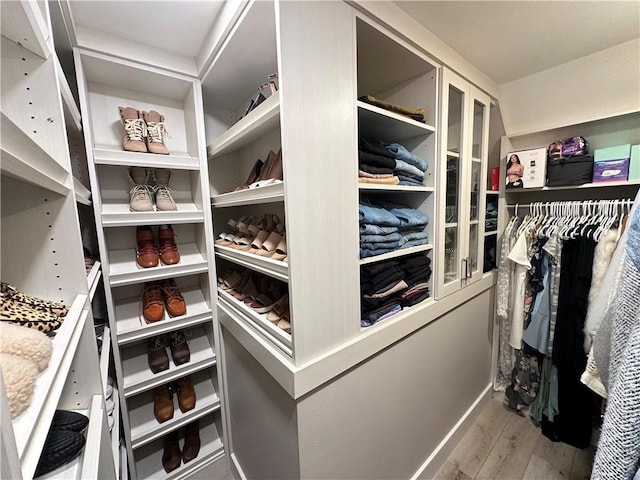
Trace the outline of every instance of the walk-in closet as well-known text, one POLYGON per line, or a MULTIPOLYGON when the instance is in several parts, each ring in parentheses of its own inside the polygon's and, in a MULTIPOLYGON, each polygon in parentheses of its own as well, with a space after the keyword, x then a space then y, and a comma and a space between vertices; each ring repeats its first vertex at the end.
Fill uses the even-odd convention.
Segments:
POLYGON ((0 429, 2 478, 21 479, 481 479, 629 479, 640 474, 640 396, 636 354, 640 341, 640 215, 637 211, 640 162, 640 6, 636 1, 591 2, 303 1, 264 0, 162 1, 1 0, 1 148, 0 429))

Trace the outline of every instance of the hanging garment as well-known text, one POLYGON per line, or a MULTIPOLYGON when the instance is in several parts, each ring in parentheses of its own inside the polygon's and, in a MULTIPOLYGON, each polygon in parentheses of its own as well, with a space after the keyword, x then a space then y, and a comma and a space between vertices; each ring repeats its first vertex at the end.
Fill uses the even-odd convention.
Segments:
POLYGON ((522 345, 522 338, 525 314, 524 307, 527 273, 531 267, 529 259, 527 239, 525 234, 518 236, 515 244, 508 257, 515 265, 513 293, 511 321, 511 329, 509 343, 514 349, 520 349, 522 345))
POLYGON ((543 255, 539 270, 542 277, 542 290, 537 293, 531 314, 531 320, 526 330, 523 335, 523 341, 542 354, 546 355, 548 348, 549 326, 551 304, 550 303, 549 281, 550 277, 549 272, 549 257, 545 254, 543 255))
POLYGON ((557 317, 553 347, 552 360, 558 371, 558 404, 559 414, 554 418, 552 427, 543 433, 553 440, 559 440, 579 448, 585 448, 589 445, 591 434, 591 416, 590 407, 592 400, 591 391, 580 382, 580 377, 586 366, 586 357, 583 347, 583 331, 588 303, 588 296, 591 283, 593 258, 596 242, 589 238, 581 237, 576 239, 568 239, 563 242, 560 284, 557 317))
POLYGON ((547 354, 551 356, 553 349, 553 344, 557 315, 559 291, 561 266, 562 248, 562 242, 556 232, 548 239, 543 248, 549 257, 549 282, 550 304, 550 310, 549 329, 547 354))
POLYGON ((517 409, 521 406, 529 406, 537 396, 540 384, 540 357, 536 352, 526 346, 516 352, 516 361, 513 369, 511 383, 507 388, 505 392, 508 402, 510 408, 517 409))
POLYGON ((623 259, 623 269, 617 283, 613 300, 607 309, 595 337, 594 344, 597 366, 609 394, 609 399, 591 477, 596 480, 631 479, 637 471, 640 460, 640 306, 638 300, 640 292, 640 214, 637 210, 632 215, 627 242, 623 259), (608 361, 606 352, 610 352, 608 361))

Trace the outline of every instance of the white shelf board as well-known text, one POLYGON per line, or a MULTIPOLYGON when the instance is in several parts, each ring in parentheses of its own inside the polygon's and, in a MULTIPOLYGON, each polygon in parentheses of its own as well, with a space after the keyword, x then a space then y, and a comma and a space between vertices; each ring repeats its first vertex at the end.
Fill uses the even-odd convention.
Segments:
POLYGON ((245 320, 248 320, 261 333, 268 339, 289 356, 292 357, 293 353, 292 339, 291 335, 280 328, 275 324, 267 320, 267 314, 260 314, 242 302, 237 300, 224 290, 218 288, 218 294, 221 306, 234 318, 240 317, 245 320))
POLYGON ((100 262, 96 260, 89 273, 87 276, 88 289, 89 293, 89 299, 93 300, 99 282, 102 275, 101 264, 100 262))
POLYGON ((124 151, 120 146, 112 145, 101 145, 95 145, 93 151, 94 163, 103 165, 130 166, 160 168, 190 170, 198 170, 200 167, 199 158, 191 156, 184 152, 172 153, 169 155, 164 155, 148 153, 124 151))
POLYGON ((212 206, 216 208, 223 207, 228 207, 278 202, 284 201, 284 182, 280 182, 264 186, 235 192, 230 192, 214 196, 211 199, 212 206))
POLYGON ((193 223, 202 223, 204 220, 204 212, 193 203, 180 203, 176 202, 177 207, 176 211, 131 212, 129 208, 129 202, 125 203, 102 203, 102 225, 105 227, 113 227, 168 224, 193 223))
POLYGON ((77 178, 73 177, 74 191, 76 202, 85 205, 89 206, 92 204, 91 199, 91 194, 90 190, 83 185, 77 178))
POLYGON ((61 394, 81 336, 84 324, 87 320, 88 312, 83 309, 87 295, 77 295, 65 318, 52 341, 53 350, 48 367, 41 373, 37 379, 30 406, 21 414, 13 420, 13 428, 18 454, 21 460, 23 477, 28 479, 33 476, 50 424, 61 394))
POLYGON ((518 189, 509 189, 505 190, 505 194, 518 194, 544 191, 567 190, 599 188, 622 188, 627 187, 632 188, 640 186, 640 181, 622 181, 618 182, 604 182, 588 183, 581 185, 550 187, 518 189))
MULTIPOLYGON (((9 119, 6 115, 2 112, 0 128, 2 132, 1 157, 0 166, 3 174, 57 193, 65 196, 70 190, 69 172, 40 147, 36 142, 9 119)), ((10 4, 21 2, 4 2, 10 4)))
POLYGON ((111 348, 111 335, 109 327, 105 325, 103 332, 102 340, 102 344, 99 361, 100 370, 102 382, 103 392, 106 397, 107 384, 107 380, 109 375, 109 368, 111 348))
POLYGON ((211 378, 205 374, 191 376, 195 392, 196 399, 195 408, 184 413, 179 409, 177 395, 173 394, 174 411, 173 418, 162 423, 158 422, 154 415, 153 391, 145 392, 137 397, 132 398, 127 401, 133 406, 129 410, 129 415, 131 426, 131 436, 132 448, 136 449, 181 427, 185 426, 195 420, 215 411, 220 408, 220 402, 213 385, 211 378))
POLYGON ((485 231, 484 236, 486 237, 494 235, 497 235, 498 231, 497 230, 494 230, 490 231, 485 231))
POLYGON ((151 323, 146 323, 141 313, 141 301, 139 297, 115 301, 116 321, 117 330, 116 337, 119 345, 125 345, 129 343, 136 342, 180 328, 187 328, 212 320, 212 309, 205 300, 203 293, 198 286, 187 289, 180 289, 187 307, 186 315, 171 317, 165 309, 165 319, 151 323))
POLYGON ((280 105, 279 92, 275 92, 252 111, 232 126, 225 132, 213 141, 207 148, 207 156, 210 160, 218 156, 235 151, 252 142, 266 133, 279 127, 280 123, 280 105))
POLYGON ((76 104, 68 82, 57 57, 57 55, 53 55, 54 59, 56 73, 60 87, 61 98, 62 100, 65 123, 68 131, 71 128, 78 132, 82 132, 81 116, 80 112, 76 104))
POLYGON ((398 191, 421 192, 434 192, 434 187, 421 186, 401 185, 390 185, 376 184, 358 183, 359 190, 368 190, 391 191, 398 191))
POLYGON ((244 251, 221 245, 215 245, 215 250, 217 258, 222 258, 237 264, 265 274, 288 283, 288 264, 279 260, 275 260, 269 257, 264 257, 244 251))
POLYGON ((198 371, 216 365, 216 357, 207 337, 206 331, 202 328, 192 329, 192 334, 188 341, 188 345, 190 352, 190 361, 178 366, 173 362, 170 348, 166 348, 169 361, 169 369, 155 374, 151 371, 148 361, 148 346, 146 341, 122 350, 123 385, 121 387, 126 397, 130 397, 198 371))
POLYGON ((160 261, 158 266, 149 268, 143 268, 139 267, 136 261, 136 253, 134 248, 109 252, 109 280, 111 287, 120 286, 148 281, 207 272, 208 268, 207 260, 198 249, 196 244, 178 244, 177 247, 180 254, 180 262, 174 265, 163 265, 160 261))
POLYGON ((500 191, 487 190, 486 193, 488 195, 499 195, 500 191))
MULTIPOLYGON (((200 431, 201 447, 198 456, 187 464, 183 463, 175 470, 167 474, 162 466, 163 445, 159 442, 146 446, 136 452, 136 470, 139 478, 148 479, 157 479, 161 478, 167 480, 181 478, 187 478, 193 473, 212 463, 224 454, 224 449, 223 444, 214 422, 210 422, 203 426, 201 420, 200 431)), ((184 440, 182 437, 179 442, 181 450, 184 445, 184 440)))
POLYGON ((1 28, 2 35, 30 51, 43 58, 48 58, 51 53, 48 43, 49 33, 46 21, 36 0, 24 0, 16 1, 2 2, 1 28))
POLYGON ((427 251, 433 249, 433 244, 424 244, 426 245, 421 245, 407 248, 403 248, 390 252, 380 255, 369 257, 364 258, 359 261, 360 265, 364 265, 394 258, 399 257, 410 255, 416 253, 427 251))
POLYGON ((446 153, 447 157, 454 158, 460 158, 460 154, 457 152, 455 152, 447 150, 446 153))
POLYGON ((429 135, 435 131, 434 126, 419 122, 408 117, 361 101, 357 101, 359 126, 359 134, 366 137, 377 138, 390 142, 394 142, 413 137, 424 135, 429 135))

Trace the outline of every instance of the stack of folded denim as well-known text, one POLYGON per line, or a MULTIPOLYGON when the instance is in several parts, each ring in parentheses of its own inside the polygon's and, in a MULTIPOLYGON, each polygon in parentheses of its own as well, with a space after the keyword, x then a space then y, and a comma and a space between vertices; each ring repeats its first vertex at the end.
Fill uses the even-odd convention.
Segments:
POLYGON ((385 319, 399 312, 402 308, 412 306, 429 297, 428 282, 431 276, 430 259, 420 254, 397 260, 390 260, 370 265, 362 266, 361 271, 361 289, 362 293, 361 306, 361 326, 366 327, 385 319))
POLYGON ((493 231, 497 230, 498 217, 498 213, 497 206, 494 200, 487 201, 485 220, 485 231, 490 232, 488 231, 493 231))
POLYGON ((425 173, 427 169, 427 162, 421 158, 411 153, 403 146, 397 143, 388 144, 380 140, 361 138, 359 150, 359 183, 383 183, 416 186, 423 186, 425 173))
POLYGON ((360 239, 360 259, 390 252, 402 248, 407 248, 428 243, 428 236, 424 230, 429 221, 428 217, 418 210, 404 205, 378 201, 374 202, 363 196, 359 205, 360 239))

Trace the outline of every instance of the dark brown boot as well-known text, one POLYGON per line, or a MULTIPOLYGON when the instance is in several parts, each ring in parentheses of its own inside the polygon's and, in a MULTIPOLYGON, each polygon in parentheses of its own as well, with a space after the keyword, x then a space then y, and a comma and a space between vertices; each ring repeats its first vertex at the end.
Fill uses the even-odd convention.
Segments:
POLYGON ((170 348, 173 360, 176 366, 186 363, 190 361, 190 352, 184 331, 179 330, 171 332, 170 337, 170 348))
POLYGON ((196 397, 194 388, 192 384, 189 376, 187 376, 182 378, 177 381, 177 391, 179 407, 182 413, 184 413, 195 408, 196 402, 196 397))
POLYGON ((169 359, 166 351, 167 343, 166 336, 163 335, 159 336, 153 337, 148 340, 148 361, 151 371, 155 374, 168 369, 169 367, 169 359))
POLYGON ((162 458, 162 463, 165 470, 168 473, 178 468, 181 464, 181 454, 178 441, 178 432, 176 431, 167 434, 164 438, 164 450, 162 458))
POLYGON ((197 457, 201 446, 199 434, 199 423, 196 419, 196 421, 190 424, 185 427, 185 439, 184 446, 182 454, 183 461, 185 464, 197 457))
POLYGON ((163 385, 156 388, 154 392, 154 414, 158 422, 162 423, 172 418, 174 413, 174 408, 172 396, 170 389, 168 385, 163 385))

